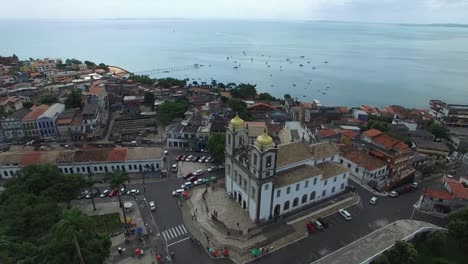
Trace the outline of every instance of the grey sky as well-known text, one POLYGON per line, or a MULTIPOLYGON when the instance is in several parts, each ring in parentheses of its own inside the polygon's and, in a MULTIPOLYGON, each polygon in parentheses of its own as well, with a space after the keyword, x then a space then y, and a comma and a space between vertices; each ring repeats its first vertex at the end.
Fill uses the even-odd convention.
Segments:
POLYGON ((40 0, 17 0, 13 1, 3 0, 2 7, 0 11, 0 18, 155 18, 217 18, 240 19, 273 19, 296 20, 336 20, 378 22, 429 23, 468 23, 468 0, 40 0))

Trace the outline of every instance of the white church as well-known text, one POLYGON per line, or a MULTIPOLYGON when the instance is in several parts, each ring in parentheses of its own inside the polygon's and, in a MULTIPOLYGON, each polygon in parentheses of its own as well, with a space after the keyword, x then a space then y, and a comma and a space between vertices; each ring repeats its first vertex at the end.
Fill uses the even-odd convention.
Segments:
POLYGON ((225 186, 228 193, 248 214, 251 219, 257 222, 262 222, 281 215, 298 209, 309 204, 337 194, 344 191, 348 181, 348 170, 340 164, 335 163, 339 156, 338 148, 331 142, 310 145, 303 141, 286 144, 276 145, 271 137, 265 132, 256 138, 253 142, 249 142, 249 136, 243 120, 237 116, 229 122, 226 131, 226 143, 225 150, 226 154, 225 169, 226 177, 225 186))

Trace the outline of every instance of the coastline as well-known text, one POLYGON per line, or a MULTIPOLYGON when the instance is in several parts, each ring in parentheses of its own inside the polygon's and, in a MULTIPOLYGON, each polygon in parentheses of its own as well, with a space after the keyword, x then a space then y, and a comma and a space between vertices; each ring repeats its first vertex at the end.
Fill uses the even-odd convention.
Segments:
POLYGON ((116 66, 112 66, 108 65, 109 71, 116 75, 118 75, 122 76, 130 73, 130 72, 120 67, 116 66))

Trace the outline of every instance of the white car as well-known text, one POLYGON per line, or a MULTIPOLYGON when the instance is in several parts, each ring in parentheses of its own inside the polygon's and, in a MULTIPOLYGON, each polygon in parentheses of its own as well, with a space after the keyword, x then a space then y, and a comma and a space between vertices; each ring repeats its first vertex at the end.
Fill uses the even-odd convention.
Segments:
POLYGON ((192 175, 197 176, 202 175, 204 173, 203 170, 198 170, 192 173, 194 174, 192 175))
POLYGON ((371 204, 375 205, 377 201, 377 198, 376 197, 372 197, 370 200, 370 204, 371 204))
POLYGON ((149 204, 150 209, 151 211, 155 211, 156 209, 155 202, 154 201, 150 201, 149 204))
POLYGON ((199 160, 199 161, 197 162, 202 163, 205 161, 206 157, 204 156, 202 156, 199 160))
POLYGON ((172 192, 173 197, 174 196, 179 196, 186 190, 182 189, 178 189, 172 192))
POLYGON ((397 197, 398 196, 398 192, 394 191, 391 191, 389 195, 391 197, 397 197))
POLYGON ((130 192, 130 194, 137 195, 141 192, 140 191, 136 189, 132 189, 130 192))
POLYGON ((217 168, 216 166, 211 166, 213 167, 210 167, 206 170, 209 172, 215 171, 217 168))
POLYGON ((193 155, 189 155, 186 159, 185 161, 191 161, 193 159, 193 155))
POLYGON ((109 193, 110 191, 106 189, 106 190, 103 191, 100 195, 101 199, 102 198, 106 197, 109 193))
POLYGON ((188 189, 192 187, 193 186, 192 182, 187 182, 181 185, 181 189, 188 189))
POLYGON ((167 155, 168 154, 168 150, 165 150, 164 153, 164 155, 167 155))
POLYGON ((198 179, 194 182, 195 187, 196 186, 206 183, 204 182, 206 181, 202 178, 198 179))

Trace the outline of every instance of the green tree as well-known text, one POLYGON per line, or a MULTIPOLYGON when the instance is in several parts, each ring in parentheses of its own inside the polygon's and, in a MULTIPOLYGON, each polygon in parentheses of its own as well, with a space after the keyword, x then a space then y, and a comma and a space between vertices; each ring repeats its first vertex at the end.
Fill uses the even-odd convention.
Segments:
POLYGON ((468 208, 463 208, 449 214, 446 218, 448 222, 447 226, 449 235, 456 240, 459 246, 463 249, 468 248, 468 208))
POLYGON ((285 94, 284 97, 284 99, 291 99, 292 98, 290 94, 285 94))
POLYGON ((187 110, 189 106, 189 104, 186 98, 182 98, 174 102, 165 102, 159 106, 159 108, 157 118, 161 123, 167 124, 171 122, 176 118, 183 118, 184 114, 187 110))
POLYGON ((225 135, 223 134, 215 134, 210 136, 207 143, 207 147, 209 152, 214 159, 218 161, 224 161, 225 156, 224 152, 225 148, 225 135))
POLYGON ((51 105, 59 102, 58 98, 55 94, 49 93, 40 97, 39 101, 42 105, 43 104, 51 105))
POLYGON ((93 62, 85 60, 84 63, 85 64, 86 64, 88 69, 93 69, 97 68, 97 65, 93 62))
POLYGON ((240 100, 234 99, 229 99, 226 101, 226 105, 234 112, 238 113, 239 117, 245 120, 251 120, 252 118, 251 113, 248 111, 246 103, 240 100))
POLYGON ((109 68, 108 65, 104 64, 105 63, 100 63, 97 67, 97 69, 102 69, 106 71, 107 72, 109 72, 109 68))
POLYGON ((426 129, 430 132, 435 135, 436 138, 447 139, 449 138, 449 131, 446 127, 442 125, 432 121, 426 127, 426 129))
POLYGON ((129 178, 127 173, 118 169, 119 170, 114 170, 108 174, 106 176, 106 181, 108 182, 111 189, 118 189, 117 193, 119 202, 119 205, 122 210, 123 217, 124 221, 124 227, 126 231, 128 227, 126 213, 123 205, 121 199, 121 195, 120 191, 121 187, 126 183, 124 182, 129 182, 129 178))
POLYGON ((82 64, 82 61, 78 60, 74 58, 72 59, 66 59, 65 63, 66 65, 70 65, 77 64, 75 65, 82 64))
POLYGON ((395 243, 394 247, 390 250, 388 256, 391 263, 410 264, 416 263, 416 259, 418 255, 417 251, 412 244, 402 240, 400 240, 395 243))
POLYGON ((169 77, 167 78, 165 78, 157 79, 157 86, 160 87, 168 88, 176 86, 183 87, 185 87, 187 82, 185 79, 181 80, 169 77))
POLYGON ((278 100, 278 99, 274 97, 270 94, 265 92, 266 93, 260 93, 257 98, 258 98, 258 100, 276 101, 278 100))
POLYGON ((429 248, 432 252, 434 255, 439 256, 441 252, 440 251, 445 245, 447 243, 447 239, 446 234, 442 233, 440 230, 436 230, 429 233, 427 236, 426 242, 429 248))
POLYGON ((75 199, 76 199, 86 186, 86 181, 81 175, 75 174, 61 174, 55 181, 53 185, 44 192, 45 195, 54 198, 55 201, 63 202, 67 202, 67 208, 71 208, 70 202, 75 199))
POLYGON ((155 80, 146 75, 138 75, 130 74, 129 79, 142 84, 147 85, 153 85, 155 82, 155 80))
POLYGON ((218 85, 217 81, 213 79, 211 82, 211 87, 213 88, 217 88, 218 86, 218 85))
POLYGON ((155 99, 154 93, 150 92, 145 92, 144 97, 144 103, 147 107, 151 107, 152 110, 154 105, 155 99))
POLYGON ((82 94, 80 90, 76 89, 74 89, 67 97, 65 100, 65 105, 67 109, 72 108, 82 108, 82 94))
POLYGON ((388 258, 385 254, 381 254, 374 262, 374 264, 391 264, 390 260, 388 258))
POLYGON ((22 105, 23 103, 23 108, 28 108, 28 109, 32 107, 34 104, 30 102, 23 102, 22 105))
POLYGON ((94 195, 92 195, 97 192, 95 192, 93 193, 93 189, 96 183, 96 182, 89 173, 87 179, 85 179, 85 185, 88 189, 88 191, 90 195, 93 207, 94 212, 95 211, 97 210, 96 207, 94 199, 94 195))

